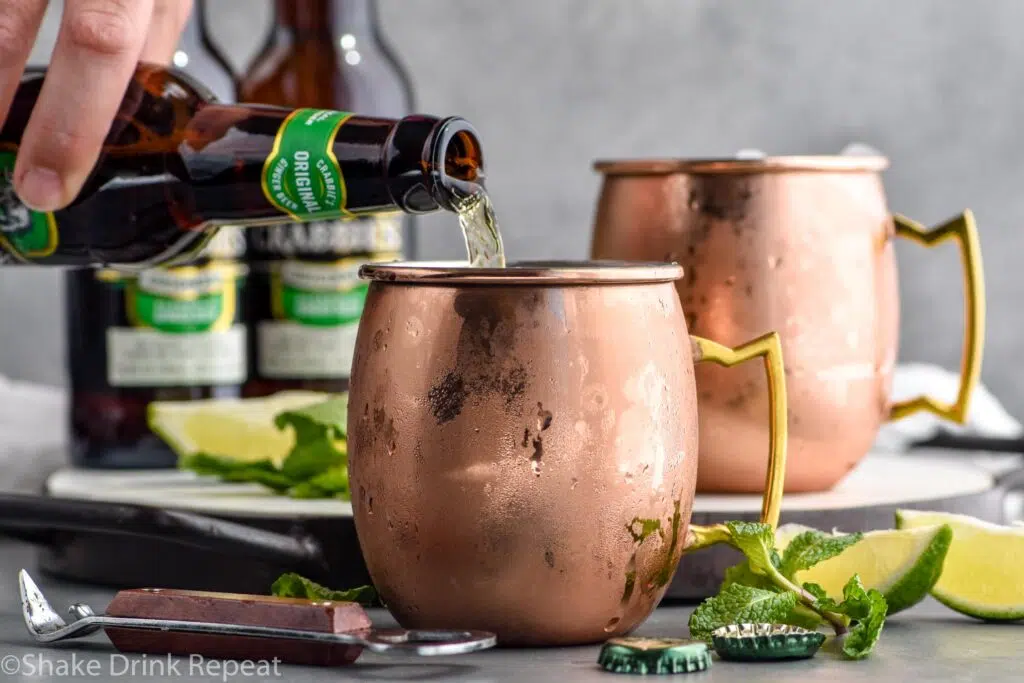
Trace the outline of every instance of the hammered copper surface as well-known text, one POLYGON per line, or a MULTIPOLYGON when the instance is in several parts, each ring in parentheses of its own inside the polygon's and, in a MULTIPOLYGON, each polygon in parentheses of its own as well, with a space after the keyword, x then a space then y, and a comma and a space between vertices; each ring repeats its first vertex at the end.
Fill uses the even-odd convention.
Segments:
MULTIPOLYGON (((731 345, 775 329, 782 338, 789 405, 789 447, 786 477, 787 492, 818 491, 830 488, 867 454, 880 424, 887 419, 898 340, 898 296, 893 241, 894 227, 878 172, 885 164, 876 159, 856 159, 843 167, 733 162, 714 168, 670 168, 644 172, 641 166, 602 164, 604 182, 597 209, 592 257, 631 260, 668 260, 682 264, 686 275, 676 283, 691 332, 731 345)), ((699 492, 751 492, 760 490, 765 477, 764 451, 767 445, 765 377, 753 366, 728 370, 707 364, 698 368, 700 439, 699 492)))
POLYGON ((348 447, 356 529, 372 580, 400 624, 406 627, 485 629, 498 633, 500 645, 550 645, 592 643, 629 632, 651 613, 673 577, 687 534, 697 470, 696 400, 691 346, 673 280, 681 275, 677 266, 663 266, 627 285, 585 280, 567 284, 556 278, 535 286, 497 284, 474 286, 412 277, 396 281, 396 269, 375 267, 357 339, 351 382, 348 447))

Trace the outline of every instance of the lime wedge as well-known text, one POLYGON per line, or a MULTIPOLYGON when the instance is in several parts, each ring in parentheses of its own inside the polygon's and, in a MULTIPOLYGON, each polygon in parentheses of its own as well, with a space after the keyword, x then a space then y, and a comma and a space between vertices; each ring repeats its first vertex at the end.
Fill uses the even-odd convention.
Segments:
POLYGON ((896 515, 897 528, 916 529, 927 525, 948 524, 953 530, 953 538, 941 577, 932 590, 932 595, 943 604, 960 613, 983 620, 1012 621, 1024 618, 1024 567, 1020 559, 1024 550, 1024 528, 1018 525, 1002 526, 968 516, 948 513, 899 510, 896 515))
MULTIPOLYGON (((868 531, 864 533, 862 539, 839 554, 808 569, 796 573, 794 577, 798 583, 812 582, 820 585, 831 597, 841 602, 845 583, 856 573, 865 587, 878 589, 886 598, 889 616, 923 601, 938 580, 953 537, 953 530, 942 522, 917 528, 868 531)), ((810 528, 797 525, 781 525, 777 531, 777 548, 781 554, 792 539, 810 528)), ((832 535, 843 535, 834 530, 832 535)))
POLYGON ((281 412, 322 402, 331 395, 325 393, 308 391, 285 391, 266 397, 242 399, 210 399, 191 401, 160 401, 149 404, 148 421, 150 429, 164 440, 180 458, 199 453, 242 461, 271 460, 279 465, 295 443, 291 429, 281 430, 274 425, 274 418, 281 412))

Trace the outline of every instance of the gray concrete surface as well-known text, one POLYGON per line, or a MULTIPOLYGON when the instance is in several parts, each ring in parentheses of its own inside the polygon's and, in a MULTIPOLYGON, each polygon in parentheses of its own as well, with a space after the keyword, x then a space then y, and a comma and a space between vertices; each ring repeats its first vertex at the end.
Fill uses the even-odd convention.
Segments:
MULTIPOLYGON (((478 126, 485 141, 492 187, 511 258, 585 257, 599 178, 589 168, 596 156, 729 155, 739 148, 758 147, 772 153, 832 153, 855 139, 876 146, 892 157, 892 168, 884 175, 892 209, 934 224, 969 206, 976 211, 982 234, 989 300, 988 352, 982 379, 1018 418, 1024 415, 1023 369, 1017 361, 1021 279, 1018 257, 1024 246, 1024 208, 1020 89, 1024 68, 1024 43, 1019 37, 1024 5, 1017 0, 914 0, 817 3, 810 0, 553 0, 381 0, 384 28, 414 77, 422 111, 462 114, 478 126)), ((960 270, 956 249, 948 244, 931 253, 912 245, 900 244, 903 360, 932 362, 956 369, 962 337, 960 270)), ((0 373, 57 384, 64 382, 61 301, 58 272, 6 269, 0 276, 0 373)), ((236 64, 243 65, 255 48, 267 17, 266 0, 213 0, 216 30, 236 64)), ((424 258, 457 256, 462 244, 453 220, 443 216, 424 221, 424 258)), ((44 60, 53 41, 60 5, 55 2, 34 58, 44 60)))
MULTIPOLYGON (((812 679, 837 683, 901 683, 905 681, 1016 681, 1020 676, 1019 626, 982 624, 957 615, 930 600, 889 620, 874 653, 866 661, 848 661, 833 652, 830 640, 812 660, 766 664, 733 663, 715 659, 709 672, 670 678, 727 683, 766 679, 778 683, 806 683, 812 679)), ((178 671, 167 668, 167 658, 118 655, 101 634, 82 641, 47 647, 38 646, 29 638, 19 611, 16 569, 32 568, 34 560, 29 547, 0 541, 0 682, 65 680, 71 677, 60 673, 76 663, 83 675, 74 680, 177 681, 184 683, 222 681, 225 665, 198 659, 190 672, 190 658, 176 658, 178 671), (127 673, 134 661, 137 675, 127 673)), ((536 650, 491 650, 470 655, 413 661, 366 654, 347 671, 281 665, 264 677, 237 675, 227 680, 276 681, 461 681, 476 683, 559 681, 566 683, 608 682, 615 680, 596 666, 598 646, 536 650)), ((85 602, 98 611, 104 609, 113 595, 112 591, 64 584, 37 574, 35 578, 55 608, 61 610, 72 602, 85 602)), ((636 633, 645 636, 686 637, 690 607, 661 607, 636 633)), ((377 626, 394 624, 384 611, 372 610, 371 618, 377 626)), ((259 663, 253 663, 249 671, 256 671, 259 663)))

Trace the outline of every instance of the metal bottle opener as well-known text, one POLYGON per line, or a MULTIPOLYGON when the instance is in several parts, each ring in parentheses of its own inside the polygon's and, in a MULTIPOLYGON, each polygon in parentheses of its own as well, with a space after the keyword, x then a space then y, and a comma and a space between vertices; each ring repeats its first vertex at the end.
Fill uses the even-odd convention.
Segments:
POLYGON ((23 615, 28 630, 37 642, 48 643, 87 636, 103 629, 119 651, 167 654, 203 654, 211 657, 244 659, 255 653, 261 658, 277 657, 283 662, 322 665, 352 663, 364 649, 374 653, 426 656, 464 654, 493 647, 497 642, 494 633, 473 631, 374 629, 359 604, 189 591, 150 589, 120 592, 110 606, 120 602, 122 612, 154 607, 155 617, 109 615, 96 615, 90 607, 76 602, 69 607, 70 624, 54 610, 26 570, 19 571, 19 584, 23 615), (237 619, 227 622, 201 620, 216 617, 219 609, 237 619), (164 618, 170 614, 193 618, 164 618), (243 622, 261 619, 262 625, 243 622), (301 623, 303 628, 280 625, 301 623))

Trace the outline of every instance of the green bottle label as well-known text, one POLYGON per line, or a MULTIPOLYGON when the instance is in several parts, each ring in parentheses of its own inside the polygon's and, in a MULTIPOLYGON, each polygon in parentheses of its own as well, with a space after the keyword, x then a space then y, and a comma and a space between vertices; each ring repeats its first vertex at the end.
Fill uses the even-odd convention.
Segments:
POLYGON ((106 317, 103 322, 106 362, 106 384, 112 387, 208 386, 242 384, 246 379, 248 367, 248 331, 240 315, 239 294, 246 272, 244 265, 225 262, 212 262, 205 265, 154 269, 135 273, 125 273, 110 269, 97 271, 95 276, 107 286, 95 290, 99 314, 106 317), (124 306, 116 305, 119 298, 124 306))
POLYGON ((368 289, 368 283, 358 280, 358 269, 364 261, 316 264, 294 261, 284 262, 273 276, 272 293, 272 306, 275 318, 294 322, 305 326, 332 327, 358 323, 362 313, 368 289))
POLYGON ((238 278, 239 274, 234 266, 229 264, 216 264, 200 267, 181 267, 170 269, 157 269, 145 271, 125 282, 126 310, 128 320, 133 327, 150 329, 167 334, 181 334, 224 331, 232 326, 236 317, 238 278))
POLYGON ((339 128, 353 114, 328 110, 312 109, 298 109, 289 116, 278 131, 272 151, 264 166, 262 181, 263 191, 269 202, 281 211, 297 221, 328 220, 350 215, 346 208, 346 188, 339 164, 333 152, 333 144, 339 128))
POLYGON ((358 277, 359 268, 368 262, 397 260, 401 254, 381 252, 349 257, 333 261, 282 260, 272 265, 266 279, 257 278, 261 294, 269 297, 269 307, 256 324, 256 368, 259 376, 266 378, 339 380, 350 376, 359 322, 366 303, 369 285, 358 277))
POLYGON ((57 225, 52 213, 44 213, 32 211, 17 197, 13 185, 13 174, 16 156, 13 152, 0 152, 0 248, 18 259, 30 260, 51 256, 58 246, 58 236, 57 225))

